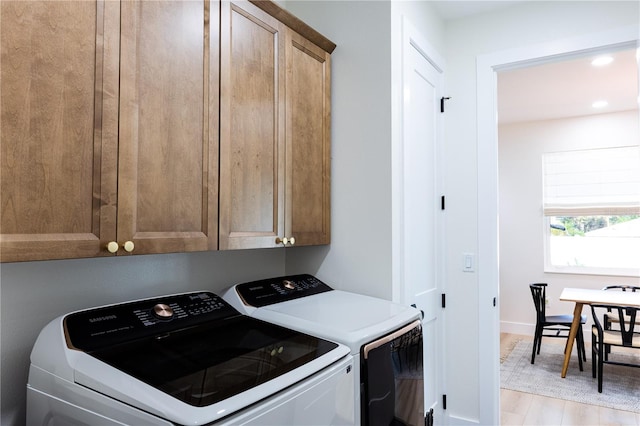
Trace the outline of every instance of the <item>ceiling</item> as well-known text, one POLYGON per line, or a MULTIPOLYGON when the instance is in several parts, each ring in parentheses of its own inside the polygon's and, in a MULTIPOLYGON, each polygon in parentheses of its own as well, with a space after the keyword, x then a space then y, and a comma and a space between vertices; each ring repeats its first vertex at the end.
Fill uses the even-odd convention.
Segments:
MULTIPOLYGON (((610 65, 598 68, 592 66, 591 62, 596 55, 575 56, 568 60, 560 60, 539 65, 498 72, 498 119, 500 123, 506 123, 563 118, 638 109, 639 96, 638 83, 639 78, 638 61, 634 48, 625 51, 611 52, 614 60, 610 65), (597 100, 608 100, 608 106, 601 109, 595 109, 590 105, 597 100)), ((459 19, 485 13, 489 13, 533 0, 464 1, 460 0, 429 1, 444 21, 459 19)))
POLYGON ((588 55, 559 62, 555 62, 507 71, 498 71, 498 121, 502 124, 516 122, 553 119, 632 110, 638 110, 638 68, 635 48, 606 54, 614 59, 608 66, 596 67, 590 63, 593 59, 604 54, 588 55), (606 99, 608 106, 598 109, 592 107, 593 102, 606 99))
MULTIPOLYGON (((526 121, 545 120, 632 110, 637 110, 639 101, 638 80, 638 61, 635 49, 610 53, 614 60, 611 64, 598 68, 591 65, 591 61, 603 52, 593 55, 585 55, 528 67, 498 72, 498 120, 501 124, 526 121), (590 105, 597 100, 605 100, 609 103, 607 107, 600 109, 595 109, 590 105)), ((489 13, 532 0, 475 1, 461 0, 429 1, 444 21, 459 19, 484 13, 489 13)))
POLYGON ((527 0, 510 0, 488 1, 478 0, 474 1, 452 0, 441 0, 437 1, 431 0, 430 2, 443 20, 451 20, 458 19, 478 14, 489 12, 507 7, 515 4, 523 2, 527 0))

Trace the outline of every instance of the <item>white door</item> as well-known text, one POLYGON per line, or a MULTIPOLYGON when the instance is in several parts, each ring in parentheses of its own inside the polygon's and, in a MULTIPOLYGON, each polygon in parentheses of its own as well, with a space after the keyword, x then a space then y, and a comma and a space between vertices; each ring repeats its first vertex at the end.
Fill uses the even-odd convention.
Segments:
POLYGON ((443 337, 442 278, 443 250, 439 249, 442 243, 441 227, 441 186, 438 178, 441 174, 438 169, 441 137, 441 121, 440 100, 442 96, 443 77, 442 71, 433 65, 438 63, 427 53, 431 50, 410 25, 406 20, 402 23, 405 34, 403 46, 403 182, 401 264, 405 303, 416 305, 423 313, 425 396, 425 413, 433 409, 436 423, 441 425, 444 419, 442 408, 444 359, 442 348, 443 337))

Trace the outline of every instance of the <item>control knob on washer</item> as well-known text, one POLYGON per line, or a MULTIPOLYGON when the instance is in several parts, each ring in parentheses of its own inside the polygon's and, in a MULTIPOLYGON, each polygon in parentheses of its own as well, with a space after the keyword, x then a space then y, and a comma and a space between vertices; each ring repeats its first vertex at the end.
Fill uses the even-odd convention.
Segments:
POLYGON ((153 308, 153 314, 160 319, 164 319, 166 320, 172 318, 174 314, 173 309, 169 306, 165 304, 156 304, 153 308))

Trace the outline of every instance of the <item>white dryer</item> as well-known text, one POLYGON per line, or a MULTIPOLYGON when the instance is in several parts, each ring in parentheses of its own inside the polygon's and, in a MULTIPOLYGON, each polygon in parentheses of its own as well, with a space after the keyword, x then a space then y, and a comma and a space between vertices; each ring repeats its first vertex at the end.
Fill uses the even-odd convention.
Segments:
POLYGON ((33 348, 27 388, 27 425, 206 425, 273 424, 281 425, 354 424, 353 362, 346 346, 240 314, 220 297, 210 292, 195 292, 113 305, 72 313, 55 319, 42 330, 33 348))
POLYGON ((333 289, 310 274, 278 277, 235 285, 222 293, 223 298, 241 312, 256 318, 340 343, 349 347, 354 360, 355 372, 354 394, 356 398, 356 424, 369 425, 425 425, 423 359, 421 316, 417 309, 381 299, 333 289))

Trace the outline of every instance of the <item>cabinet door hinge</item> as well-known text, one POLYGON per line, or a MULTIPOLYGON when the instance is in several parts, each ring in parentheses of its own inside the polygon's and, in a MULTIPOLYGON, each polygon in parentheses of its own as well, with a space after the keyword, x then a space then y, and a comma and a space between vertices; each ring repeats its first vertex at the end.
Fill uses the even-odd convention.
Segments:
POLYGON ((444 308, 446 307, 446 294, 444 293, 442 293, 441 298, 441 307, 444 308))

